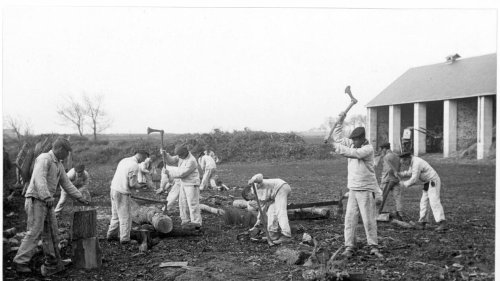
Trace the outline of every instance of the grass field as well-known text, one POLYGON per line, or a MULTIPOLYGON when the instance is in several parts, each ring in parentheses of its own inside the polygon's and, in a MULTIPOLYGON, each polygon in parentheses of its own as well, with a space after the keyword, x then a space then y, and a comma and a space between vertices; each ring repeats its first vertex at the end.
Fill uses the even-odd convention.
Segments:
MULTIPOLYGON (((439 234, 429 230, 416 230, 402 229, 388 223, 378 223, 379 246, 386 259, 378 260, 368 254, 362 225, 358 226, 358 255, 349 260, 344 269, 364 273, 368 280, 465 280, 492 280, 494 275, 495 205, 495 167, 493 163, 486 163, 446 161, 430 156, 430 162, 440 174, 444 186, 441 192, 441 199, 450 228, 446 233, 439 234)), ((205 234, 201 236, 165 238, 145 254, 138 254, 138 245, 121 246, 115 242, 99 241, 105 258, 102 269, 89 271, 72 268, 50 280, 257 280, 302 280, 301 274, 304 267, 300 265, 288 265, 276 259, 275 254, 277 247, 270 248, 265 244, 238 241, 235 236, 247 229, 241 227, 225 225, 221 218, 215 215, 203 213, 205 234), (178 269, 162 269, 157 266, 164 261, 188 261, 190 266, 203 267, 202 271, 178 269)), ((278 177, 287 181, 293 188, 288 202, 307 202, 327 200, 346 190, 347 170, 346 159, 305 161, 241 163, 227 163, 218 166, 218 173, 226 185, 242 187, 253 174, 260 172, 269 177, 278 177)), ((299 245, 302 233, 306 232, 317 238, 323 251, 331 253, 343 245, 343 216, 335 216, 326 220, 292 221, 291 225, 294 232, 294 242, 290 247, 312 249, 299 245)), ((109 220, 109 183, 116 167, 109 165, 89 166, 92 178, 91 193, 99 213, 99 233, 104 236, 109 220)), ((403 195, 405 220, 418 220, 421 187, 416 186, 405 190, 403 195)), ((12 254, 4 256, 4 280, 19 280, 14 271, 10 269, 12 254)), ((4 219, 4 228, 14 226, 24 228, 23 211, 19 208, 20 217, 13 219, 4 219)), ((200 194, 205 198, 212 194, 240 196, 237 191, 219 193, 209 190, 200 194)), ((142 191, 140 195, 154 197, 153 191, 142 191)), ((390 199, 386 209, 393 209, 393 203, 390 199)), ((179 214, 173 213, 172 218, 179 214)))

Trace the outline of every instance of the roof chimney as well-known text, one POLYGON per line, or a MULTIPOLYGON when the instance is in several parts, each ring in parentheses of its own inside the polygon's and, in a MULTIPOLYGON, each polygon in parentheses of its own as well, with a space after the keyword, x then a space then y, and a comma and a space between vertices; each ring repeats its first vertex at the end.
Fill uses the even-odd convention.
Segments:
POLYGON ((446 62, 447 64, 451 64, 455 62, 458 59, 462 57, 457 53, 456 54, 447 56, 446 58, 446 62))

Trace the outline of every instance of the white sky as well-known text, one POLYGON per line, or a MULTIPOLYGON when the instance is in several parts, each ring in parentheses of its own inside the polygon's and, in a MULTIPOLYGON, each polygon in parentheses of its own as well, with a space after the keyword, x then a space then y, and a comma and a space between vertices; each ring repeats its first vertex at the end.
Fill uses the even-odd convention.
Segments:
POLYGON ((145 133, 148 126, 175 133, 207 132, 215 128, 228 130, 248 128, 269 131, 302 131, 317 127, 329 116, 335 116, 349 104, 349 98, 343 93, 346 85, 351 85, 354 96, 360 101, 350 113, 366 113, 365 105, 410 67, 443 62, 446 55, 458 53, 464 58, 496 52, 497 38, 497 11, 493 9, 346 9, 324 8, 188 8, 158 7, 39 7, 27 5, 22 7, 4 7, 2 37, 3 73, 2 78, 3 116, 11 115, 30 120, 36 133, 76 133, 76 129, 61 125, 55 109, 65 95, 104 94, 106 108, 114 123, 106 133, 145 133))

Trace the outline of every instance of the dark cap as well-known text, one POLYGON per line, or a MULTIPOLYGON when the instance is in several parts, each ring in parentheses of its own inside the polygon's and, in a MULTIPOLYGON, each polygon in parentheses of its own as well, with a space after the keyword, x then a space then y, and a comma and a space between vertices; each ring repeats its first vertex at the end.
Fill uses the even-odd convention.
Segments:
POLYGON ((83 172, 85 169, 85 168, 84 164, 80 164, 75 166, 75 171, 81 173, 79 172, 83 172))
POLYGON ((390 143, 388 142, 384 142, 383 144, 379 146, 380 148, 385 149, 383 148, 390 149, 390 143))
POLYGON ((363 127, 356 127, 352 132, 349 137, 349 139, 358 138, 364 138, 365 136, 365 128, 363 127))
POLYGON ((407 158, 411 156, 413 154, 409 151, 402 151, 400 155, 398 156, 401 158, 407 158))

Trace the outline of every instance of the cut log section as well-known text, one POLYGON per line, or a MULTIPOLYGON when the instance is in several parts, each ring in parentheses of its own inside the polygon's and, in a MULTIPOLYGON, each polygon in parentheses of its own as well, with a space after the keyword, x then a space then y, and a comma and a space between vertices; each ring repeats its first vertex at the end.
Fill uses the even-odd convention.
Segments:
POLYGON ((228 206, 223 209, 215 208, 208 206, 204 204, 200 204, 200 209, 203 211, 222 216, 223 219, 226 225, 239 225, 249 227, 254 226, 257 221, 257 213, 242 209, 234 207, 228 206))
POLYGON ((96 226, 97 218, 96 209, 91 210, 79 211, 74 212, 73 216, 72 231, 72 240, 84 239, 98 236, 97 235, 96 226))
POLYGON ((85 269, 98 268, 102 265, 102 257, 101 250, 99 246, 99 242, 96 236, 97 234, 97 218, 96 211, 94 208, 93 210, 77 211, 73 214, 72 232, 73 246, 73 259, 76 267, 85 269))
POLYGON ((78 240, 73 242, 73 261, 76 267, 79 268, 89 269, 94 268, 99 268, 102 264, 102 255, 101 250, 99 246, 98 239, 96 236, 91 238, 87 238, 78 240))
POLYGON ((148 223, 152 225, 155 229, 157 231, 164 234, 168 233, 172 231, 173 227, 172 219, 168 216, 164 214, 159 208, 148 206, 141 206, 131 199, 131 211, 133 223, 134 222, 138 224, 148 223))

